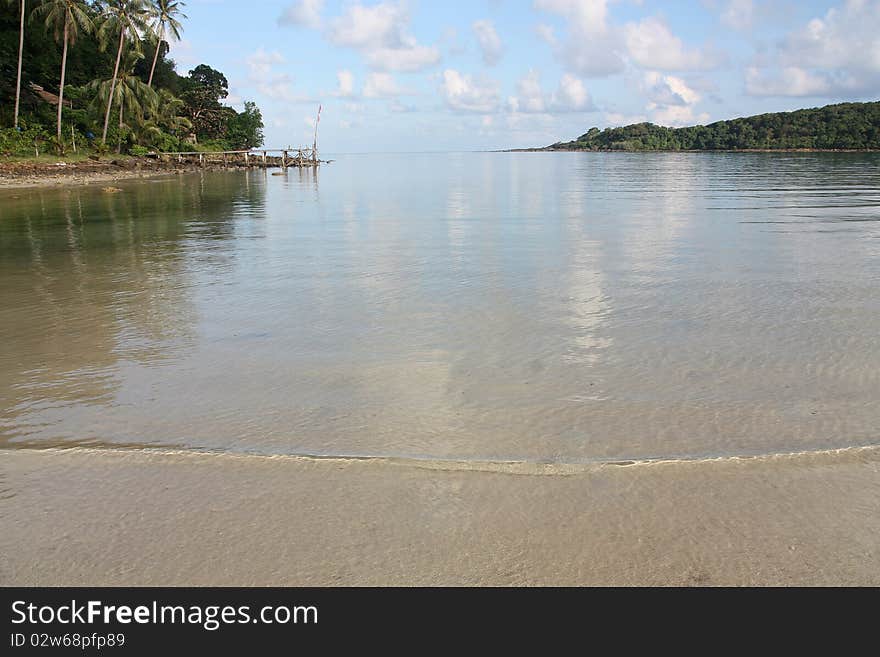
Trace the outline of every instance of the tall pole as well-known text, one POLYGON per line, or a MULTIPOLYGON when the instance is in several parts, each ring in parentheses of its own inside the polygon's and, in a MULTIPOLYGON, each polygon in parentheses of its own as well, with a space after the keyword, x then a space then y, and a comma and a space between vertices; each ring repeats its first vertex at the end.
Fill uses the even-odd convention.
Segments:
POLYGON ((158 35, 157 34, 158 40, 154 57, 147 86, 151 88, 154 75, 158 59, 160 49, 165 35, 164 24, 163 24, 158 35))
POLYGON ((316 119, 315 128, 313 147, 313 161, 316 162, 318 161, 317 150, 317 141, 318 127, 320 120, 322 105, 319 105, 319 107, 316 119))
POLYGON ((113 98, 117 81, 125 34, 125 26, 121 26, 119 46, 110 91, 103 129, 102 140, 102 144, 106 144, 107 135, 113 98))
POLYGON ((19 111, 20 103, 20 96, 22 72, 23 46, 24 40, 25 14, 26 8, 25 6, 26 0, 21 0, 20 33, 19 53, 17 75, 16 96, 14 114, 14 127, 18 128, 19 111))
POLYGON ((61 66, 61 74, 58 101, 57 120, 57 137, 59 154, 64 155, 64 150, 62 135, 62 119, 65 78, 69 36, 68 32, 69 26, 69 16, 65 18, 62 61, 61 66))

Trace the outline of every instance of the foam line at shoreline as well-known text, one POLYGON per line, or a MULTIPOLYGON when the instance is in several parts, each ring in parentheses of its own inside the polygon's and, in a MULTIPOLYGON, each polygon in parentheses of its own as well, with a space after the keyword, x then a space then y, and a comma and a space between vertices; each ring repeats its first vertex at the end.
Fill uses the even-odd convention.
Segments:
POLYGON ((441 471, 466 471, 534 476, 570 476, 602 470, 659 466, 663 465, 764 462, 778 460, 804 460, 841 456, 876 458, 880 455, 880 444, 823 449, 755 454, 737 454, 705 456, 661 457, 628 459, 600 459, 583 462, 474 459, 449 459, 422 457, 366 455, 268 454, 152 448, 78 447, 24 448, 6 447, 0 448, 3 452, 63 454, 90 454, 141 455, 165 457, 182 457, 198 459, 227 459, 251 461, 287 461, 303 463, 351 464, 365 463, 441 471))

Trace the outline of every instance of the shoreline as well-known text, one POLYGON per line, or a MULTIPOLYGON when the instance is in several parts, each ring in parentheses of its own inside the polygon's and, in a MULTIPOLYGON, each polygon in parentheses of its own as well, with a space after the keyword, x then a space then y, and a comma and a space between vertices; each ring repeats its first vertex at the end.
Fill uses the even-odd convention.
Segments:
POLYGON ((185 162, 166 162, 150 158, 120 158, 109 160, 85 160, 60 164, 48 162, 36 162, 25 160, 13 162, 0 162, 0 191, 41 187, 85 186, 137 179, 179 175, 202 171, 219 171, 248 170, 252 168, 244 165, 212 163, 185 162))
POLYGON ((693 150, 681 149, 677 150, 667 149, 652 149, 638 150, 616 149, 589 149, 567 148, 537 147, 535 148, 509 149, 489 152, 508 153, 547 152, 596 153, 635 153, 639 154, 656 153, 686 153, 690 154, 699 153, 715 154, 728 153, 782 153, 786 154, 797 153, 833 153, 866 154, 880 153, 880 149, 861 150, 855 149, 733 149, 715 150, 703 149, 693 150))
POLYGON ((7 586, 270 585, 699 585, 880 585, 880 455, 877 450, 806 455, 767 460, 666 462, 643 467, 605 467, 557 476, 479 470, 429 469, 385 462, 231 457, 191 452, 158 452, 80 448, 39 450, 3 449, 4 472, 0 514, 11 531, 0 533, 0 584, 7 586))

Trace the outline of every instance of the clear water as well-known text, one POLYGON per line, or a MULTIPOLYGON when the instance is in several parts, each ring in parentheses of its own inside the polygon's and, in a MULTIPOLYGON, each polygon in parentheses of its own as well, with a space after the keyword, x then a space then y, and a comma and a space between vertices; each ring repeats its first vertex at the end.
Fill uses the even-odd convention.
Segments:
POLYGON ((118 193, 103 192, 100 186, 0 191, 0 446, 8 448, 89 445, 256 453, 580 462, 611 459, 674 458, 833 449, 877 443, 880 422, 880 156, 851 154, 495 154, 343 156, 318 171, 208 173, 117 183, 118 193))

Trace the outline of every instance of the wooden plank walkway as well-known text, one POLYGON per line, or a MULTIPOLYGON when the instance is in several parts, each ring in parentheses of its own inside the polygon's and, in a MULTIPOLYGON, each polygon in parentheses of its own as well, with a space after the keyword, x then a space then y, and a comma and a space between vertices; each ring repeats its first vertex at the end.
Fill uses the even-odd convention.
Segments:
POLYGON ((197 162, 202 165, 213 164, 222 164, 264 168, 315 167, 321 165, 316 148, 298 148, 296 149, 272 149, 252 150, 209 152, 193 151, 189 152, 159 152, 154 155, 161 161, 174 161, 192 163, 197 162))

